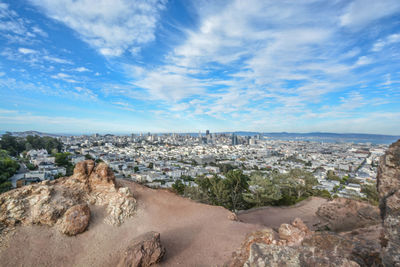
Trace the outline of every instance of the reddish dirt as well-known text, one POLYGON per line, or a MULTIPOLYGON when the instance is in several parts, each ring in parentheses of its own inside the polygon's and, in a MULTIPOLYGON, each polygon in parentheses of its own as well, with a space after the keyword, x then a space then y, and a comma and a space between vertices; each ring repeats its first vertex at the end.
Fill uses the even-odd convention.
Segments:
POLYGON ((161 241, 167 252, 161 266, 220 266, 230 258, 233 251, 239 248, 247 233, 257 230, 261 226, 232 221, 228 219, 230 212, 223 208, 201 204, 185 199, 163 190, 154 190, 129 182, 122 181, 125 186, 129 186, 138 202, 138 212, 119 227, 103 224, 104 210, 98 207, 91 207, 92 217, 87 231, 74 237, 69 237, 62 234, 55 227, 37 226, 19 226, 10 237, 7 246, 0 248, 0 266, 115 266, 118 262, 120 254, 133 238, 148 231, 156 231, 161 233, 161 241))
POLYGON ((283 223, 287 223, 293 221, 297 217, 301 219, 310 229, 314 229, 313 225, 319 222, 319 218, 316 216, 316 212, 320 206, 328 200, 322 198, 316 197, 312 197, 308 199, 298 203, 295 205, 287 207, 265 207, 243 211, 239 212, 238 219, 243 222, 255 224, 260 224, 264 226, 270 227, 276 230, 283 223))
POLYGON ((102 207, 90 207, 92 215, 88 230, 76 236, 72 237, 61 234, 56 227, 38 226, 20 226, 15 229, 0 249, 0 266, 114 266, 118 263, 121 253, 135 237, 149 231, 156 231, 161 233, 161 242, 166 248, 166 254, 160 266, 221 266, 231 258, 232 253, 240 247, 247 233, 263 228, 262 224, 274 227, 282 222, 288 222, 296 216, 303 219, 308 218, 305 213, 315 213, 315 205, 322 203, 322 199, 313 199, 294 208, 268 208, 250 211, 239 216, 239 218, 250 223, 232 221, 228 219, 230 212, 224 208, 202 204, 183 198, 164 190, 153 190, 131 182, 121 181, 124 185, 130 188, 138 202, 138 210, 134 216, 118 227, 108 225, 103 222, 105 212, 102 207), (301 213, 294 212, 300 207, 301 213), (303 209, 311 205, 312 209, 303 209))

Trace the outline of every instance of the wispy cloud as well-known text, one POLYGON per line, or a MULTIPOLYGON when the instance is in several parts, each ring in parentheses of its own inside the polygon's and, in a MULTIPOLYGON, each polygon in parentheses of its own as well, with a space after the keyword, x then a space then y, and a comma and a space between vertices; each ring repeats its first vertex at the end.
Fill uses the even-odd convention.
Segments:
POLYGON ((155 36, 154 32, 156 28, 160 11, 164 9, 165 5, 165 1, 153 0, 117 0, 113 1, 99 0, 63 0, 59 1, 47 0, 29 0, 35 5, 42 9, 48 16, 67 25, 69 27, 76 31, 83 40, 95 48, 102 54, 106 56, 119 56, 128 50, 137 52, 138 47, 154 40, 155 36))
POLYGON ((364 1, 366 0, 355 0, 348 5, 345 12, 341 15, 340 20, 340 25, 347 27, 360 28, 365 26, 381 18, 389 16, 394 14, 400 11, 400 2, 396 0, 364 1))

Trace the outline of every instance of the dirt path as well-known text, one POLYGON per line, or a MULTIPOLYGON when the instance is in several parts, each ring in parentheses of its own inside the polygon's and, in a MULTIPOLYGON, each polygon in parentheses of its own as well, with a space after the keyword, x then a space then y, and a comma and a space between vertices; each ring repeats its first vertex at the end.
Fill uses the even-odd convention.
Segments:
POLYGON ((313 222, 316 208, 326 200, 313 198, 294 207, 282 208, 270 207, 244 212, 239 217, 243 222, 232 221, 228 219, 230 212, 224 208, 200 204, 163 190, 153 190, 131 182, 121 181, 124 185, 130 188, 138 202, 138 209, 136 214, 119 227, 110 226, 103 222, 105 214, 103 207, 91 207, 92 216, 88 231, 73 237, 68 237, 59 233, 56 227, 36 226, 24 226, 18 227, 9 240, 8 247, 0 248, 0 266, 116 266, 121 253, 131 240, 137 236, 148 231, 156 231, 161 233, 161 242, 166 248, 167 253, 160 266, 222 266, 231 256, 233 251, 239 248, 247 233, 263 228, 261 224, 275 228, 284 222, 289 222, 295 217, 299 217, 305 220, 309 224, 313 222))
POLYGON ((286 223, 290 222, 297 217, 301 218, 305 222, 308 227, 312 228, 315 223, 319 222, 319 220, 315 213, 320 205, 326 202, 324 198, 312 197, 293 206, 285 207, 264 207, 240 212, 238 215, 239 220, 243 222, 255 224, 259 224, 270 227, 276 230, 282 223, 286 223))
POLYGON ((43 226, 18 227, 11 238, 7 248, 3 248, 0 252, 0 266, 115 266, 119 259, 120 252, 125 248, 134 237, 151 230, 161 232, 161 241, 166 248, 167 254, 161 266, 220 266, 230 258, 233 251, 239 248, 246 234, 260 228, 260 226, 232 221, 228 219, 229 212, 223 208, 196 203, 190 200, 182 198, 166 191, 149 189, 133 183, 122 181, 125 185, 130 187, 138 201, 138 210, 136 215, 119 227, 114 227, 103 223, 104 211, 100 208, 91 207, 93 215, 88 231, 74 237, 68 237, 59 233, 57 229, 43 226))

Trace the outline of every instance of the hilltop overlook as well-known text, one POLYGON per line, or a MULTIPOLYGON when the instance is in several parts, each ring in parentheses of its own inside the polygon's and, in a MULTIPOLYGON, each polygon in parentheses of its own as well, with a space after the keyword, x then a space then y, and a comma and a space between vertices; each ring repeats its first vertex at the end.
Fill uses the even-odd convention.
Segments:
POLYGON ((146 261, 164 266, 175 266, 179 264, 187 266, 206 265, 252 266, 260 261, 267 265, 272 264, 298 266, 328 265, 333 266, 388 266, 398 263, 399 244, 395 236, 398 226, 397 201, 400 176, 400 140, 389 148, 379 165, 378 186, 380 197, 380 211, 376 208, 355 200, 336 199, 332 201, 314 198, 290 207, 274 208, 287 215, 273 224, 260 218, 273 214, 273 210, 264 213, 259 209, 238 216, 223 208, 199 203, 180 197, 169 191, 151 189, 130 181, 116 180, 111 170, 103 163, 96 164, 90 160, 80 162, 76 167, 72 176, 22 187, 0 195, 0 210, 1 237, 0 260, 6 265, 22 265, 53 266, 62 261, 64 266, 88 265, 105 266, 125 265, 146 266, 146 261), (258 212, 259 219, 249 221, 248 213, 258 212), (149 254, 137 255, 134 250, 139 246, 149 254), (379 212, 385 222, 382 226, 379 212), (378 242, 381 234, 383 243, 378 242))

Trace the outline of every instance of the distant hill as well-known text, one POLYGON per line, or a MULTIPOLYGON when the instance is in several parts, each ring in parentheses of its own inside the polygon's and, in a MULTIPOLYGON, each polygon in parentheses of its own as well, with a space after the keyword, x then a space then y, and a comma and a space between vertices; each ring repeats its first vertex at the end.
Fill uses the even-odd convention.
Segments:
MULTIPOLYGON (((10 132, 12 136, 21 137, 25 137, 31 135, 36 135, 42 137, 46 136, 51 137, 58 137, 62 136, 62 135, 47 133, 40 132, 36 131, 25 131, 21 132, 10 132)), ((1 134, 5 134, 5 131, 4 133, 1 134)))

